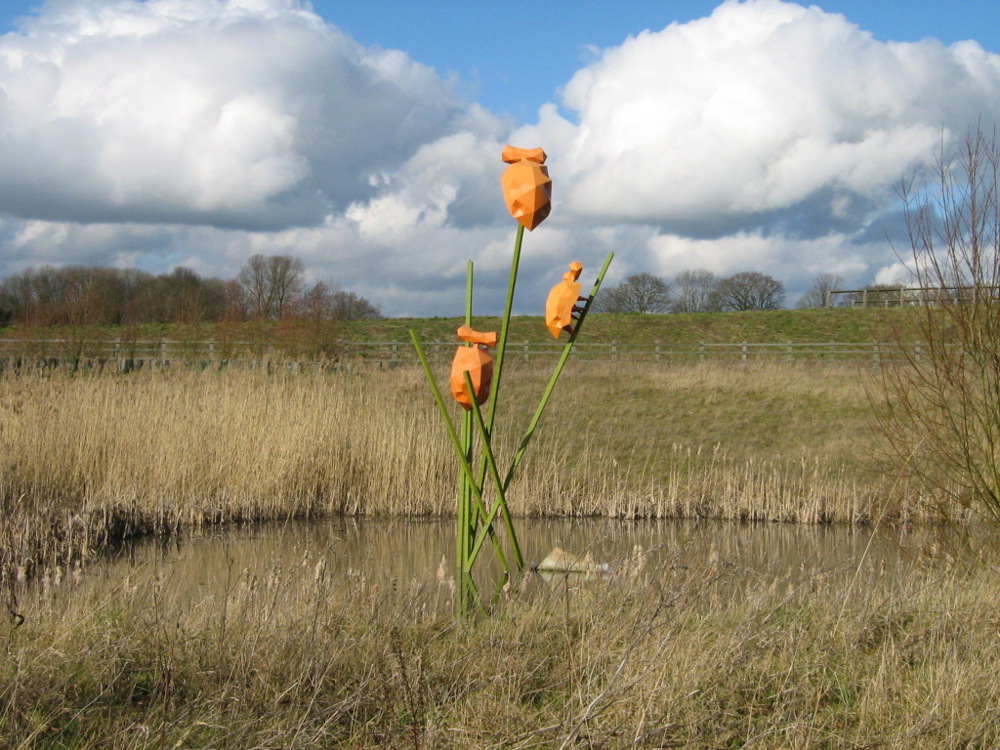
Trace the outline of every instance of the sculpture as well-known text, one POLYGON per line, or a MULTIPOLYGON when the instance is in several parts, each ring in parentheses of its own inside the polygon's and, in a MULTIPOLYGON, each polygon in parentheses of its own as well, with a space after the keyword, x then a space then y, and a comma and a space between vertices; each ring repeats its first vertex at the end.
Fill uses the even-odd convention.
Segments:
POLYGON ((573 316, 583 309, 575 304, 579 301, 584 301, 588 299, 580 296, 581 284, 577 282, 582 269, 582 264, 575 261, 569 264, 569 271, 563 275, 563 280, 550 289, 545 308, 545 318, 546 326, 554 338, 558 339, 562 331, 566 329, 572 336, 574 332, 572 325, 577 319, 573 316))
POLYGON ((471 410, 472 406, 463 374, 468 371, 473 385, 473 393, 478 404, 483 404, 488 398, 493 371, 493 360, 486 347, 496 348, 499 335, 495 332, 479 332, 464 324, 456 330, 460 341, 475 344, 475 346, 469 347, 460 345, 457 349, 452 365, 450 380, 450 386, 453 397, 465 410, 471 410))
MULTIPOLYGON (((465 322, 457 331, 459 340, 473 346, 459 346, 453 361, 450 380, 451 394, 465 410, 457 426, 414 329, 408 331, 458 461, 460 478, 457 502, 455 555, 457 588, 456 605, 459 613, 485 612, 485 603, 473 578, 473 568, 484 545, 491 545, 507 583, 525 567, 506 495, 568 359, 593 299, 597 295, 614 254, 609 252, 588 298, 579 298, 581 264, 573 263, 560 286, 553 336, 572 324, 573 337, 566 343, 523 436, 505 470, 500 467, 493 449, 496 411, 504 369, 504 362, 524 230, 534 230, 550 213, 551 181, 543 164, 547 156, 542 149, 519 149, 507 146, 501 158, 510 165, 501 179, 505 200, 513 217, 518 221, 506 301, 499 333, 472 330, 473 261, 467 263, 465 322), (480 454, 478 466, 473 466, 477 442, 480 454), (486 348, 496 348, 496 362, 486 348), (586 300, 580 308, 574 304, 578 299, 586 300), (505 533, 497 533, 501 522, 505 533)), ((506 589, 502 583, 493 594, 493 602, 506 589)))
POLYGON ((511 215, 522 225, 530 231, 536 227, 549 215, 551 208, 551 181, 546 167, 542 166, 547 158, 545 153, 541 148, 527 149, 506 146, 502 153, 502 160, 510 165, 501 177, 501 184, 506 204, 511 215))

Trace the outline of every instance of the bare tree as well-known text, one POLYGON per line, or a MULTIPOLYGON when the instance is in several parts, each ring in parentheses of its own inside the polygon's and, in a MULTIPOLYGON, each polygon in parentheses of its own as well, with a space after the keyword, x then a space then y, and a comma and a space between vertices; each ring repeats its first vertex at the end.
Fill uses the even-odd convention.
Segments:
POLYGON ((336 289, 331 290, 329 286, 322 282, 317 282, 303 295, 300 307, 301 314, 306 320, 319 321, 361 319, 373 319, 382 317, 380 309, 368 300, 354 293, 336 289))
POLYGON ((266 256, 255 254, 249 258, 238 275, 238 280, 243 291, 245 300, 251 316, 258 319, 268 319, 270 315, 270 288, 268 278, 268 264, 266 256))
POLYGON ((178 322, 270 320, 301 315, 316 320, 381 317, 379 307, 352 292, 330 289, 326 284, 316 284, 306 296, 302 294, 303 265, 300 260, 284 256, 255 255, 249 259, 236 280, 203 278, 191 269, 177 266, 171 273, 155 276, 140 271, 76 266, 29 268, 14 276, 0 280, 0 325, 11 322, 36 325, 134 324, 147 322, 168 323, 178 322))
POLYGON ((895 315, 894 339, 899 346, 892 357, 883 357, 879 385, 872 399, 886 441, 905 472, 929 482, 940 498, 984 510, 995 523, 1000 523, 1000 260, 1000 148, 995 137, 979 132, 969 132, 953 162, 940 157, 933 186, 917 190, 910 181, 903 190, 915 286, 942 291, 895 315), (920 340, 919 350, 913 343, 915 329, 920 340), (960 295, 949 293, 956 288, 964 290, 960 295))
POLYGON ((380 308, 365 298, 351 292, 338 290, 332 294, 334 318, 342 320, 363 319, 376 319, 382 317, 380 308))
POLYGON ((815 278, 812 287, 802 295, 796 304, 796 308, 819 308, 836 306, 838 301, 832 300, 830 292, 843 288, 844 280, 841 276, 829 273, 822 273, 815 278))
POLYGON ((327 321, 333 319, 331 295, 328 286, 322 282, 317 282, 302 296, 301 313, 304 319, 315 322, 327 321))
POLYGON ((742 272, 720 280, 715 289, 715 295, 721 309, 730 311, 767 310, 779 309, 784 303, 784 287, 781 282, 767 275, 757 272, 742 272))
POLYGON ((642 314, 666 312, 670 303, 670 285, 662 279, 649 273, 638 273, 630 276, 620 283, 607 290, 603 296, 598 298, 599 311, 614 313, 638 313, 642 314))
POLYGON ((673 300, 670 311, 677 313, 686 313, 709 312, 717 311, 717 301, 714 294, 717 279, 712 272, 702 269, 681 271, 674 279, 673 286, 673 300))
POLYGON ((288 256, 276 255, 268 257, 267 270, 267 280, 269 288, 269 308, 270 316, 276 319, 282 319, 301 290, 302 278, 304 274, 304 268, 301 260, 288 256))
POLYGON ((301 286, 304 268, 300 259, 281 255, 265 256, 257 254, 250 257, 240 272, 238 279, 243 290, 249 308, 253 317, 262 320, 279 319, 285 315, 301 290, 301 286))

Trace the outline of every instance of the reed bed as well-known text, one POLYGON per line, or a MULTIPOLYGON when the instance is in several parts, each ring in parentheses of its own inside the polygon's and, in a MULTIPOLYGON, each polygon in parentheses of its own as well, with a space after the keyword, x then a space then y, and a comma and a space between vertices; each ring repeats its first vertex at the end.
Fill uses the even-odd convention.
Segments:
MULTIPOLYGON (((290 372, 278 365, 254 370, 142 372, 125 375, 6 375, 0 381, 0 510, 7 521, 0 531, 0 570, 24 577, 39 562, 71 559, 138 533, 169 532, 186 525, 338 514, 444 515, 453 512, 456 479, 445 435, 419 370, 362 373, 290 372)), ((868 406, 856 367, 772 364, 629 368, 627 379, 616 366, 571 364, 510 494, 511 511, 521 516, 708 517, 746 520, 865 523, 878 518, 902 519, 927 516, 920 496, 858 461, 874 450, 867 423, 868 406)), ((514 453, 548 368, 512 368, 495 440, 501 465, 514 453)))
POLYGON ((6 748, 91 747, 126 750, 149 747, 644 748, 805 747, 955 748, 994 747, 1000 742, 997 617, 1000 578, 982 566, 970 572, 932 562, 895 577, 867 563, 839 575, 817 570, 796 586, 781 578, 738 587, 740 573, 733 560, 719 559, 694 569, 684 565, 684 549, 675 549, 654 567, 641 549, 615 564, 611 579, 558 580, 547 585, 533 577, 507 593, 489 617, 479 621, 452 616, 454 581, 443 573, 431 581, 379 583, 359 575, 333 575, 321 555, 305 556, 296 566, 229 571, 224 596, 179 597, 165 570, 155 567, 101 581, 84 574, 55 576, 22 604, 27 620, 19 629, 0 624, 0 735, 6 748))

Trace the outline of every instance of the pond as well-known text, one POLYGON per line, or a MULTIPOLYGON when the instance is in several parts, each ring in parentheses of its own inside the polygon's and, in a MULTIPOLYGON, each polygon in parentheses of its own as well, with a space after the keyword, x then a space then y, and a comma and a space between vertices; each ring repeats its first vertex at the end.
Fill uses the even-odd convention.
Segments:
MULTIPOLYGON (((334 581, 364 581, 372 585, 404 586, 437 585, 453 580, 454 524, 452 519, 414 520, 339 518, 330 520, 252 525, 143 541, 74 574, 46 573, 37 589, 50 608, 76 589, 153 578, 178 602, 221 598, 242 580, 279 573, 283 580, 322 575, 334 581)), ((781 586, 792 588, 817 580, 904 576, 919 566, 924 551, 936 542, 933 528, 874 531, 870 528, 781 524, 749 525, 729 522, 625 521, 602 519, 520 519, 516 525, 527 562, 539 562, 556 546, 607 565, 613 573, 640 562, 647 569, 681 569, 725 581, 729 591, 781 586)), ((476 573, 477 581, 500 580, 488 544, 476 573)), ((527 586, 545 587, 547 579, 530 572, 527 586)))

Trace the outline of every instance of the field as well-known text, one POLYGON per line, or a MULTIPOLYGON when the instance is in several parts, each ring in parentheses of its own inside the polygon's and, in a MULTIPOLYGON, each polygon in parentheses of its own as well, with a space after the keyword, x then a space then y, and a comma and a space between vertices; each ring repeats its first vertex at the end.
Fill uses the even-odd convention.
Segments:
MULTIPOLYGON (((124 580, 91 580, 89 562, 108 547, 135 535, 182 533, 191 526, 342 514, 425 516, 452 513, 456 488, 455 465, 421 372, 411 368, 367 372, 290 371, 276 361, 271 368, 150 371, 121 375, 37 371, 0 377, 0 567, 12 614, 0 627, 0 744, 12 747, 650 747, 823 747, 958 748, 995 746, 999 739, 995 601, 1000 585, 992 566, 944 547, 913 551, 913 573, 902 578, 864 563, 845 577, 815 570, 798 586, 779 579, 746 585, 734 560, 688 568, 682 549, 666 564, 648 565, 640 549, 607 580, 565 582, 543 592, 511 588, 487 615, 464 620, 453 615, 453 581, 447 570, 433 583, 382 585, 361 575, 336 579, 309 553, 298 568, 233 573, 225 595, 193 603, 178 599, 155 571, 138 570, 124 580)), ((509 496, 515 515, 724 518, 747 522, 852 523, 876 533, 883 525, 940 520, 941 509, 886 464, 870 416, 870 364, 812 361, 622 366, 571 362, 509 496)), ((500 464, 507 462, 549 374, 545 362, 511 366, 500 398, 500 464)), ((844 327, 831 331, 815 324, 817 338, 848 341, 844 327)))

